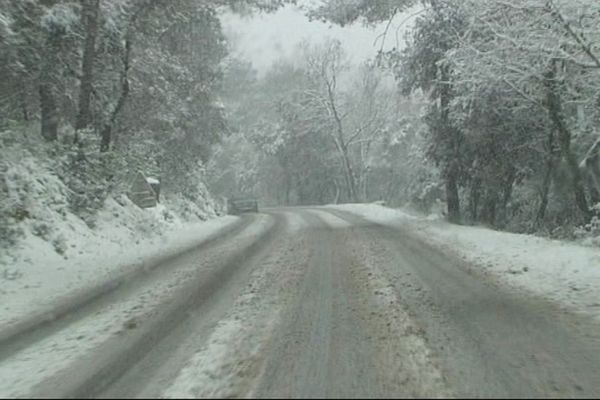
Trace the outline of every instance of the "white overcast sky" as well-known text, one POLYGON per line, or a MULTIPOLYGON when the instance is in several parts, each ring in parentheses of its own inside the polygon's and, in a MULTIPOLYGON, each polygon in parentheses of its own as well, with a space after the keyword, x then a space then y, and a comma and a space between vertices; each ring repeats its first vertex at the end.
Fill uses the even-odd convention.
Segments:
MULTIPOLYGON (((227 14, 222 17, 223 26, 227 36, 235 46, 233 54, 252 62, 255 68, 262 74, 277 59, 283 57, 291 57, 297 44, 303 40, 307 40, 312 43, 320 43, 328 37, 339 39, 353 63, 358 63, 373 57, 381 46, 381 41, 375 42, 377 38, 385 29, 386 23, 374 28, 366 28, 360 24, 344 27, 334 26, 317 21, 310 21, 297 6, 289 5, 272 14, 259 14, 248 17, 227 14)), ((391 48, 397 46, 396 39, 396 32, 399 25, 398 33, 399 47, 403 45, 404 30, 409 24, 405 23, 405 16, 398 16, 390 27, 384 48, 391 48)))

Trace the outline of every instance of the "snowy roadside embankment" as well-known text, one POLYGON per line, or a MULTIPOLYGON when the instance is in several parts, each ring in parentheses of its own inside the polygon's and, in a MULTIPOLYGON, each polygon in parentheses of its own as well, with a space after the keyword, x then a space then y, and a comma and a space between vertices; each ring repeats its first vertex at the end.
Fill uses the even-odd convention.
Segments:
POLYGON ((33 318, 47 312, 51 318, 53 308, 74 298, 82 299, 100 285, 106 284, 135 270, 179 253, 201 242, 239 219, 232 217, 216 218, 218 205, 200 180, 194 197, 168 192, 162 195, 158 206, 146 209, 139 208, 125 195, 127 188, 125 173, 111 184, 95 175, 91 156, 84 166, 76 164, 70 158, 57 156, 69 148, 57 143, 53 144, 42 142, 25 131, 0 131, 0 337, 33 318))
POLYGON ((3 330, 34 314, 52 310, 52 306, 74 294, 83 293, 87 290, 164 258, 175 255, 197 245, 227 226, 237 221, 237 217, 226 216, 205 221, 189 222, 177 219, 167 224, 160 224, 160 209, 136 210, 134 205, 120 206, 110 199, 100 214, 98 226, 91 231, 82 221, 71 215, 67 216, 62 232, 69 249, 61 254, 57 253, 52 243, 28 232, 10 256, 5 256, 0 263, 0 269, 4 274, 0 287, 0 325, 3 330), (135 222, 145 224, 152 232, 135 229, 135 222), (121 212, 121 218, 108 217, 117 212, 121 212))
POLYGON ((394 227, 407 227, 425 241, 445 250, 456 253, 471 265, 480 267, 483 272, 499 278, 501 282, 538 294, 574 310, 588 314, 600 320, 600 249, 556 240, 552 240, 534 236, 496 231, 482 227, 462 226, 450 224, 444 221, 410 215, 399 210, 388 208, 373 204, 349 204, 330 207, 356 214, 374 222, 394 227))

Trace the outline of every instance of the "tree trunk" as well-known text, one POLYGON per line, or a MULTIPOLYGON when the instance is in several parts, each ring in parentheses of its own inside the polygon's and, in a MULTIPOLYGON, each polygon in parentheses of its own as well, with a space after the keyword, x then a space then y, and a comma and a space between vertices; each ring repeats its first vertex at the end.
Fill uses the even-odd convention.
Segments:
MULTIPOLYGON (((133 14, 127 29, 125 44, 125 52, 123 56, 123 72, 121 78, 121 91, 119 99, 113 111, 109 120, 103 127, 101 134, 101 140, 100 151, 105 152, 109 150, 112 139, 112 131, 117 118, 120 112, 124 106, 130 91, 128 75, 130 67, 130 61, 133 26, 138 18, 155 7, 166 4, 166 1, 162 2, 157 0, 147 0, 144 2, 140 2, 138 8, 133 14)), ((84 102, 88 108, 80 107, 81 123, 87 118, 87 125, 91 119, 90 106, 90 97, 93 87, 93 62, 95 55, 95 40, 97 32, 97 22, 99 10, 99 0, 87 0, 86 10, 88 10, 91 18, 87 20, 88 31, 88 36, 86 36, 86 54, 84 54, 83 72, 89 71, 89 79, 86 79, 86 90, 84 93, 84 81, 82 78, 82 85, 80 95, 80 104, 83 96, 86 96, 84 102), (82 114, 82 110, 87 110, 87 117, 82 114)), ((286 195, 286 205, 289 201, 289 189, 286 195)), ((79 114, 77 122, 79 125, 79 114)))
POLYGON ((552 182, 553 164, 548 164, 547 168, 543 179, 541 191, 541 199, 540 203, 536 217, 535 226, 537 229, 541 225, 544 219, 548 203, 549 190, 552 182))
POLYGON ((42 81, 39 87, 41 122, 41 134, 43 138, 49 141, 56 141, 58 134, 58 122, 59 120, 57 107, 53 91, 52 85, 42 81))
POLYGON ((436 128, 441 130, 441 135, 442 139, 448 146, 450 160, 446 164, 445 179, 447 207, 448 207, 448 218, 450 222, 456 223, 460 222, 460 201, 458 191, 458 163, 459 153, 457 132, 450 126, 449 115, 449 106, 451 98, 450 74, 447 66, 440 67, 441 78, 440 103, 441 118, 440 125, 436 128))
POLYGON ((369 178, 370 168, 367 167, 364 172, 363 174, 362 185, 362 201, 369 201, 369 178))
POLYGON ((290 205, 291 191, 291 183, 289 178, 288 176, 285 180, 285 194, 284 192, 285 197, 284 198, 285 206, 289 206, 290 205))
POLYGON ((75 129, 78 130, 85 128, 91 123, 91 114, 90 103, 93 86, 93 67, 96 53, 95 48, 96 39, 98 27, 98 17, 100 5, 100 0, 84 0, 83 7, 82 18, 86 33, 85 41, 82 64, 82 70, 78 106, 78 114, 76 118, 75 129))
POLYGON ((446 179, 446 198, 448 210, 448 220, 451 222, 456 223, 460 222, 460 209, 459 200, 458 187, 454 173, 449 173, 446 179))
MULTIPOLYGON (((600 192, 592 186, 590 186, 590 198, 592 205, 595 205, 600 204, 600 192)), ((598 214, 597 212, 594 214, 598 214)))
POLYGON ((48 33, 45 42, 44 51, 41 56, 42 63, 39 70, 38 87, 40 106, 41 132, 41 136, 48 141, 56 141, 58 136, 59 116, 58 105, 56 99, 56 82, 57 70, 59 63, 59 46, 61 37, 54 33, 48 33))
POLYGON ((547 149, 546 169, 542 183, 540 205, 539 205, 534 226, 537 230, 540 227, 544 219, 548 203, 548 199, 550 188, 552 181, 552 176, 555 164, 554 149, 554 134, 552 129, 550 129, 548 135, 547 149))
POLYGON ((500 218, 496 218, 497 223, 499 227, 503 228, 508 222, 508 205, 512 197, 513 190, 515 181, 517 176, 514 168, 510 168, 504 180, 503 188, 502 199, 499 212, 500 218))
POLYGON ((22 89, 20 93, 20 104, 22 115, 24 121, 29 121, 30 118, 27 104, 26 93, 26 89, 22 89))
POLYGON ((125 104, 129 93, 129 85, 128 74, 130 65, 129 64, 131 49, 131 42, 129 38, 125 41, 125 52, 123 56, 123 72, 121 78, 121 91, 119 99, 114 109, 108 122, 104 126, 101 132, 101 141, 100 152, 106 152, 110 149, 110 145, 112 140, 112 131, 118 116, 125 104))
POLYGON ((112 138, 112 127, 113 127, 112 123, 108 123, 103 126, 101 133, 100 153, 108 152, 110 149, 110 145, 112 138))
POLYGON ((472 222, 477 222, 478 216, 478 212, 479 202, 481 195, 481 188, 482 180, 479 178, 474 178, 472 183, 470 192, 469 203, 470 217, 472 222))
POLYGON ((583 183, 583 179, 575 156, 571 150, 570 146, 571 140, 571 134, 564 119, 561 97, 560 97, 557 79, 557 66, 558 60, 553 60, 549 71, 546 76, 545 83, 547 90, 547 103, 549 116, 558 134, 558 139, 562 156, 566 162, 570 172, 575 200, 577 206, 587 220, 591 219, 592 214, 588 206, 583 183))
POLYGON ((481 219, 485 222, 490 226, 495 226, 496 222, 496 211, 498 196, 497 192, 492 188, 487 190, 481 215, 481 219))
POLYGON ((337 180, 334 180, 335 189, 335 193, 334 204, 338 204, 339 203, 340 191, 339 184, 338 186, 337 180))
POLYGON ((349 158, 348 149, 344 146, 342 146, 342 155, 344 167, 348 189, 349 198, 351 202, 357 202, 357 193, 356 182, 352 165, 349 158))
POLYGON ((336 130, 333 136, 333 142, 342 159, 345 178, 347 184, 348 194, 350 201, 355 202, 357 199, 357 187, 353 169, 348 152, 347 144, 344 137, 344 130, 342 120, 338 112, 335 100, 335 74, 333 77, 333 83, 329 81, 325 73, 322 77, 325 82, 327 90, 327 100, 335 122, 336 130))
MULTIPOLYGON (((583 165, 585 169, 585 174, 587 178, 590 195, 591 204, 594 205, 600 203, 600 139, 598 139, 589 150, 585 157, 583 165)), ((597 216, 599 210, 593 212, 597 216)))

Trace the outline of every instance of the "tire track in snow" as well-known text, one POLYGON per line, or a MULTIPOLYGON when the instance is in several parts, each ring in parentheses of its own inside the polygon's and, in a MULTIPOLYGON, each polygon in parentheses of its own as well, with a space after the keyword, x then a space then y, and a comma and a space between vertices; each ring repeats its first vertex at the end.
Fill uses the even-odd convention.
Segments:
POLYGON ((35 342, 46 337, 83 317, 87 316, 88 310, 102 303, 103 299, 137 279, 154 273, 161 272, 159 267, 170 264, 192 252, 200 251, 209 247, 231 239, 242 232, 254 222, 256 218, 245 218, 223 228, 193 246, 175 253, 169 252, 162 256, 147 260, 131 268, 124 268, 128 271, 97 285, 83 288, 48 305, 44 305, 41 311, 3 328, 0 332, 0 361, 35 342))
POLYGON ((271 254, 258 261, 259 267, 253 274, 246 288, 236 301, 232 309, 225 318, 219 322, 202 349, 194 355, 161 397, 170 398, 211 398, 252 397, 255 386, 263 372, 265 357, 273 333, 281 322, 281 314, 297 290, 304 274, 308 248, 306 234, 296 231, 305 224, 293 219, 292 227, 278 244, 271 254))
POLYGON ((400 393, 404 396, 429 398, 436 397, 453 397, 452 393, 449 389, 441 369, 426 342, 423 331, 412 319, 397 295, 393 286, 379 266, 382 262, 381 255, 368 243, 354 235, 347 235, 347 243, 350 250, 347 261, 350 269, 351 282, 355 289, 354 305, 363 317, 365 328, 376 341, 376 347, 381 363, 381 371, 387 378, 383 380, 392 386, 385 389, 390 393, 400 393))
POLYGON ((67 321, 61 329, 16 352, 0 362, 0 376, 6 377, 0 385, 0 396, 14 397, 23 396, 90 397, 107 385, 152 348, 152 343, 160 340, 170 332, 170 327, 180 322, 190 308, 202 302, 223 284, 236 270, 241 263, 264 245, 261 240, 273 235, 281 221, 273 221, 271 217, 262 216, 257 223, 248 226, 231 241, 220 242, 209 250, 198 253, 188 253, 174 261, 165 269, 161 268, 130 287, 125 287, 100 303, 94 311, 86 310, 85 314, 73 321, 67 321), (75 333, 80 340, 72 340, 75 333))
POLYGON ((293 397, 379 397, 450 396, 439 370, 430 357, 429 350, 405 312, 397 304, 389 304, 392 294, 386 291, 387 283, 376 266, 376 259, 365 247, 354 227, 346 221, 319 210, 309 209, 306 215, 311 221, 311 259, 300 291, 295 299, 282 314, 283 321, 274 333, 263 375, 254 396, 270 398, 293 397))

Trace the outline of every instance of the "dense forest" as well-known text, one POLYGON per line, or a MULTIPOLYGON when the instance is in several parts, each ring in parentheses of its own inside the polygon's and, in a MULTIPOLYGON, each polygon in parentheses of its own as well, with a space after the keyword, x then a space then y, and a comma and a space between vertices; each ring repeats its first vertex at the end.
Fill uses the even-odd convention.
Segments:
POLYGON ((161 178, 162 193, 177 195, 193 203, 206 196, 206 188, 220 198, 252 193, 265 205, 299 205, 382 200, 393 206, 409 205, 425 212, 440 204, 449 220, 462 223, 483 223, 496 228, 568 236, 599 234, 600 170, 599 156, 600 92, 600 4, 594 0, 387 0, 324 0, 306 8, 307 17, 341 25, 357 23, 385 27, 380 41, 397 41, 393 50, 374 51, 374 59, 357 67, 349 65, 347 51, 334 39, 319 44, 299 43, 295 58, 278 60, 265 74, 258 74, 249 62, 231 56, 219 17, 224 12, 247 13, 272 12, 289 2, 282 0, 110 0, 3 0, 0 15, 0 142, 3 148, 0 163, 0 235, 5 242, 19 234, 12 228, 29 216, 27 202, 32 190, 15 169, 23 148, 43 161, 66 186, 67 208, 91 223, 107 198, 125 193, 132 170, 161 178), (404 41, 387 23, 404 18, 411 22, 404 41))
POLYGON ((518 232, 536 232, 565 236, 598 232, 599 173, 600 49, 600 4, 590 0, 566 1, 393 1, 383 2, 330 0, 308 11, 311 17, 343 25, 358 23, 387 26, 381 38, 399 44, 393 50, 381 50, 373 61, 353 71, 348 68, 342 48, 332 40, 319 47, 298 45, 298 59, 279 62, 264 77, 257 78, 244 62, 230 63, 225 69, 225 85, 235 90, 225 92, 236 133, 221 144, 214 163, 213 182, 225 184, 227 190, 242 189, 255 192, 277 204, 313 204, 383 200, 391 205, 411 205, 426 212, 441 201, 448 219, 455 222, 477 223, 518 232), (404 46, 390 25, 398 17, 413 18, 404 46), (396 83, 390 87, 386 83, 391 73, 396 83))
POLYGON ((23 232, 22 225, 36 219, 33 229, 35 236, 46 237, 57 214, 64 216, 71 213, 83 219, 93 229, 97 214, 109 197, 125 204, 131 178, 137 171, 160 179, 165 197, 171 195, 181 213, 205 215, 200 211, 210 206, 210 196, 204 184, 204 171, 214 145, 226 135, 223 107, 217 96, 222 82, 222 64, 227 55, 227 45, 218 15, 225 10, 241 13, 272 11, 283 3, 279 1, 111 0, 3 0, 0 9, 0 143, 2 150, 0 161, 0 242, 11 247, 23 232))

